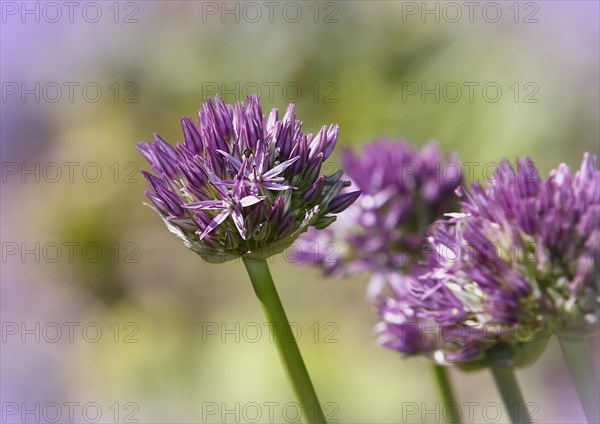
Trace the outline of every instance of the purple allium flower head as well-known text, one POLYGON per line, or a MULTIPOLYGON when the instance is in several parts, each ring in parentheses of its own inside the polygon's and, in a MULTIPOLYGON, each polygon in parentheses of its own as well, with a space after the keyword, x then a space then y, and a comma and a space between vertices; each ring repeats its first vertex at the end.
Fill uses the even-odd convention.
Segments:
POLYGON ((155 134, 154 142, 138 144, 138 148, 150 163, 156 175, 143 171, 151 189, 145 193, 171 231, 178 235, 190 249, 195 251, 208 261, 218 263, 245 255, 264 257, 280 252, 291 244, 297 236, 312 226, 322 229, 335 220, 334 214, 344 210, 359 196, 359 192, 339 194, 348 183, 341 180, 341 173, 319 177, 321 165, 334 149, 339 130, 337 125, 325 126, 315 135, 301 133, 301 121, 296 119, 294 105, 290 104, 282 119, 274 108, 267 119, 262 113, 259 98, 254 95, 248 97, 246 106, 238 101, 235 106, 227 105, 218 97, 206 101, 201 107, 197 125, 190 117, 180 119, 185 140, 174 147, 155 134))
POLYGON ((361 198, 339 216, 337 221, 324 231, 309 231, 299 239, 302 262, 317 263, 323 266, 326 272, 337 276, 359 271, 370 272, 369 297, 379 293, 387 280, 400 278, 398 269, 405 269, 416 259, 427 228, 431 223, 456 207, 459 200, 454 191, 462 184, 462 175, 460 167, 454 158, 442 158, 437 145, 431 142, 418 151, 409 142, 380 139, 365 146, 359 154, 348 149, 343 152, 342 165, 347 177, 351 180, 352 187, 362 190, 361 198))
POLYGON ((401 284, 392 284, 392 295, 381 299, 379 309, 382 319, 379 328, 384 345, 407 354, 423 354, 433 357, 436 361, 485 365, 485 353, 500 346, 510 350, 512 364, 525 365, 542 352, 547 339, 551 333, 583 333, 596 329, 599 315, 598 279, 600 246, 600 174, 591 155, 586 153, 580 168, 573 177, 564 163, 551 172, 548 180, 542 181, 533 162, 529 158, 519 159, 515 170, 507 161, 502 161, 485 188, 477 183, 473 184, 462 203, 462 213, 448 214, 449 220, 436 223, 430 234, 424 259, 417 270, 401 284))

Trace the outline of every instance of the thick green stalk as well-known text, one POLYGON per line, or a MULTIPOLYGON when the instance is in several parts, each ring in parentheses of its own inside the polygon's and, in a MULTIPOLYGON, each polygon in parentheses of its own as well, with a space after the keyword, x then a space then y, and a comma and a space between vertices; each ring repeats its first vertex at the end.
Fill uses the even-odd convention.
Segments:
POLYGON ((436 382, 439 394, 443 402, 441 410, 445 412, 445 417, 450 424, 460 424, 460 408, 456 400, 450 383, 450 379, 448 374, 448 370, 443 365, 434 364, 432 367, 436 382), (451 409, 450 405, 454 405, 457 413, 453 417, 451 414, 451 409))
POLYGON ((514 367, 504 366, 491 366, 491 370, 497 387, 502 397, 505 408, 508 412, 512 423, 531 423, 532 421, 530 417, 514 372, 514 367))
POLYGON ((600 397, 600 390, 594 372, 585 341, 584 337, 573 337, 559 336, 558 339, 561 347, 568 367, 586 417, 589 423, 600 423, 600 408, 598 404, 600 397))
POLYGON ((261 304, 265 316, 270 325, 281 362, 298 400, 303 413, 304 419, 312 423, 326 424, 326 420, 306 368, 271 276, 266 260, 262 259, 244 259, 244 263, 253 285, 256 294, 261 304))

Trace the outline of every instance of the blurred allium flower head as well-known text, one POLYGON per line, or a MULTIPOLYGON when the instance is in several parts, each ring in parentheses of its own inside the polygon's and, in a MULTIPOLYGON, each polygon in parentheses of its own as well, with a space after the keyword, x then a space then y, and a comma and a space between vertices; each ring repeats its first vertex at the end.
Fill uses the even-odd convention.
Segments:
POLYGON ((600 174, 592 156, 585 154, 580 168, 573 177, 564 163, 551 172, 547 180, 541 181, 533 162, 527 158, 518 160, 516 170, 506 161, 502 161, 486 187, 473 183, 462 204, 462 213, 450 214, 447 221, 437 223, 429 238, 424 261, 416 272, 402 284, 392 285, 393 295, 381 299, 379 311, 383 319, 379 328, 384 345, 407 354, 424 354, 441 363, 469 363, 473 366, 485 364, 485 354, 499 348, 510 351, 506 356, 511 364, 522 365, 534 360, 543 350, 547 339, 551 333, 583 333, 596 329, 599 312, 598 278, 600 247, 600 174))
POLYGON ((189 117, 180 119, 185 140, 173 147, 156 134, 153 142, 138 144, 138 148, 150 163, 156 175, 143 171, 151 189, 145 193, 171 231, 179 236, 188 247, 210 262, 222 262, 245 255, 266 257, 282 251, 309 227, 324 228, 335 220, 335 214, 345 209, 359 196, 359 192, 339 193, 348 183, 341 180, 341 172, 328 176, 319 176, 322 163, 331 154, 338 136, 338 125, 324 126, 315 136, 301 133, 301 121, 296 119, 294 105, 290 104, 282 119, 274 108, 267 119, 262 113, 259 98, 253 95, 248 97, 246 105, 239 102, 233 106, 224 104, 221 98, 209 99, 201 107, 197 124, 189 117))
POLYGON ((406 269, 414 261, 420 258, 419 252, 427 227, 434 221, 458 206, 459 197, 454 192, 462 183, 462 171, 455 158, 443 158, 436 143, 429 143, 419 151, 406 141, 380 139, 368 144, 357 154, 348 149, 343 152, 342 166, 354 189, 360 189, 363 193, 357 201, 338 217, 337 221, 324 231, 310 231, 299 239, 302 254, 300 259, 306 263, 317 263, 323 266, 326 272, 337 276, 366 270, 371 276, 368 292, 370 297, 380 292, 386 281, 402 279, 399 270, 406 269))

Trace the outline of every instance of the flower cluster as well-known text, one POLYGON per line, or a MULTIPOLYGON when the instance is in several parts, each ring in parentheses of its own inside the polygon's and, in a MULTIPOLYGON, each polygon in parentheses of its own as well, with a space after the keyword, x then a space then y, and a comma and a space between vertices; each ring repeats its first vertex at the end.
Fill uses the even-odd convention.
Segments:
POLYGON ((245 255, 264 257, 277 253, 290 245, 296 237, 310 227, 324 228, 335 220, 334 214, 344 210, 360 195, 358 191, 339 194, 348 183, 341 180, 341 172, 328 176, 319 176, 321 167, 334 148, 338 135, 338 125, 324 126, 315 136, 301 133, 301 122, 296 119, 293 103, 280 120, 277 109, 273 109, 267 119, 262 113, 259 98, 253 95, 248 97, 246 105, 239 102, 234 106, 224 104, 219 97, 205 101, 199 112, 198 125, 190 118, 181 118, 184 141, 173 147, 156 134, 153 142, 138 144, 138 148, 151 165, 156 175, 143 171, 151 189, 146 194, 171 231, 178 235, 186 245, 210 262, 222 262, 245 255))
POLYGON ((437 145, 431 142, 418 151, 407 141, 381 139, 366 145, 359 154, 346 149, 342 157, 342 166, 353 187, 361 190, 363 194, 357 202, 340 215, 335 223, 323 231, 309 231, 299 239, 302 261, 306 263, 319 263, 327 273, 339 276, 365 270, 370 273, 369 295, 373 296, 380 292, 386 281, 400 279, 399 270, 408 270, 408 266, 419 258, 426 230, 431 223, 456 207, 459 200, 454 191, 462 184, 462 173, 459 165, 454 158, 442 158, 437 145))
POLYGON ((428 251, 418 270, 401 284, 392 285, 393 295, 381 299, 379 309, 382 319, 379 328, 384 346, 409 354, 424 354, 441 363, 485 364, 485 353, 498 346, 510 347, 512 356, 511 363, 517 365, 528 363, 538 355, 551 333, 585 332, 595 327, 599 316, 598 278, 600 247, 600 174, 592 157, 586 154, 579 170, 572 176, 568 167, 562 163, 544 182, 539 176, 533 162, 527 158, 519 160, 515 169, 506 161, 502 161, 486 188, 474 183, 462 202, 462 213, 448 214, 448 220, 437 222, 428 239, 428 251))

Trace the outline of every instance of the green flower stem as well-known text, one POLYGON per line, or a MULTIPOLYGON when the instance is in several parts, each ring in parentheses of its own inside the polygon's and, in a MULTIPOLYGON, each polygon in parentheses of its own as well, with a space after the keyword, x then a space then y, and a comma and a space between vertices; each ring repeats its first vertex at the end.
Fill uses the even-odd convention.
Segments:
POLYGON ((511 418, 511 422, 515 424, 520 423, 531 423, 532 421, 530 417, 514 372, 514 367, 510 366, 496 366, 492 365, 491 369, 495 382, 496 386, 500 393, 506 410, 507 410, 511 418))
POLYGON ((432 367, 440 396, 443 402, 442 409, 444 412, 446 407, 451 404, 455 405, 457 413, 455 416, 447 416, 448 422, 451 424, 460 424, 460 410, 457 403, 451 386, 447 368, 441 365, 435 364, 432 367))
POLYGON ((600 415, 598 401, 600 398, 600 390, 594 372, 585 341, 584 337, 573 337, 559 336, 558 339, 564 355, 565 360, 576 388, 577 393, 587 419, 589 423, 600 423, 600 415))
POLYGON ((291 329, 289 323, 272 279, 266 260, 262 259, 249 259, 243 256, 243 260, 257 296, 262 306, 263 312, 272 329, 275 343, 280 359, 299 402, 305 419, 312 423, 326 424, 326 420, 291 329))

